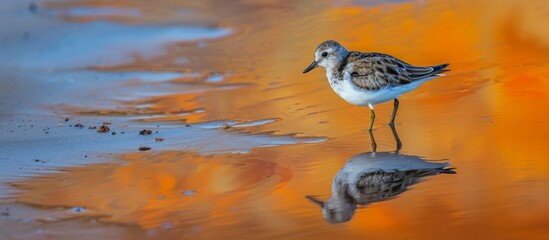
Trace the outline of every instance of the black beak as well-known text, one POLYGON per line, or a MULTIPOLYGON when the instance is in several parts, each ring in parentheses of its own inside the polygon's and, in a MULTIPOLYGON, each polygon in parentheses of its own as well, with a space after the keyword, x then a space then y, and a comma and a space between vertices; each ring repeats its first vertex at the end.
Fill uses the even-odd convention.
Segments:
POLYGON ((302 72, 305 73, 306 73, 317 67, 317 63, 318 62, 314 61, 302 72))
POLYGON ((324 207, 324 202, 321 201, 312 196, 307 196, 305 197, 316 205, 322 208, 324 207))

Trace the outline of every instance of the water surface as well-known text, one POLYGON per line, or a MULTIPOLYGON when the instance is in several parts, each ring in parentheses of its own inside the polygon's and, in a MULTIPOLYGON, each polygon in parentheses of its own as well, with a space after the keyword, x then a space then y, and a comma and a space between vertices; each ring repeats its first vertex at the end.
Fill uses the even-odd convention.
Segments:
MULTIPOLYGON (((3 75, 60 87, 55 90, 69 95, 28 96, 21 104, 34 112, 64 114, 88 121, 116 120, 117 127, 133 130, 156 127, 162 135, 141 136, 140 143, 127 137, 94 151, 78 146, 76 151, 92 152, 104 161, 61 168, 52 173, 39 174, 5 183, 14 191, 3 197, 4 212, 0 229, 3 235, 13 239, 72 238, 83 235, 115 239, 229 238, 267 239, 271 238, 310 239, 356 238, 387 239, 435 238, 542 239, 547 236, 549 172, 547 143, 549 55, 549 36, 546 31, 548 6, 542 0, 524 4, 512 1, 424 1, 325 1, 321 2, 269 1, 246 1, 234 4, 223 1, 172 1, 110 3, 102 1, 75 1, 45 2, 28 22, 30 27, 36 19, 51 18, 74 44, 74 52, 62 46, 46 49, 55 53, 36 56, 33 48, 11 61, 24 75, 3 69, 3 75), (353 50, 385 52, 417 65, 451 63, 448 75, 429 82, 402 97, 395 130, 386 126, 393 106, 389 103, 376 106, 377 117, 373 133, 378 153, 372 153, 368 109, 347 104, 331 91, 322 69, 300 74, 312 59, 315 45, 332 38, 353 50), (344 197, 338 202, 347 211, 345 217, 333 222, 318 206, 337 197, 339 177, 345 166, 363 174, 373 172, 398 175, 377 185, 367 178, 349 182, 375 197, 373 201, 344 197), (105 48, 72 28, 80 27, 106 34, 98 38, 117 44, 105 48), (417 161, 432 168, 369 164, 387 158, 383 163, 417 161), (152 145, 152 152, 135 151, 138 144, 152 145), (402 146, 398 153, 394 133, 398 133, 402 146), (154 142, 154 137, 164 137, 163 142, 154 142), (39 105, 31 99, 44 98, 39 105)), ((5 106, 5 121, 19 110, 5 106)), ((43 33, 42 39, 55 39, 61 36, 55 32, 43 33)), ((24 49, 25 40, 13 42, 13 49, 24 49)), ((18 96, 7 94, 3 101, 18 102, 18 96)), ((61 152, 52 157, 68 157, 61 152)))

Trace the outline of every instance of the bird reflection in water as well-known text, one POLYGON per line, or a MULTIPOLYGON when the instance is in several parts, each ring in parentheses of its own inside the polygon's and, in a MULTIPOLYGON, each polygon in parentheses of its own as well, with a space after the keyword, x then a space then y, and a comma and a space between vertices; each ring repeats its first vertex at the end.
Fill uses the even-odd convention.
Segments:
POLYGON ((433 162, 427 161, 418 156, 400 154, 399 152, 402 145, 394 126, 390 126, 397 145, 397 150, 394 152, 375 152, 377 146, 372 133, 370 131, 370 136, 372 140, 372 152, 367 152, 356 155, 346 162, 333 179, 332 188, 332 195, 327 201, 322 201, 315 197, 311 196, 306 197, 322 209, 323 216, 326 221, 333 224, 346 222, 351 220, 356 210, 357 206, 363 206, 371 203, 389 200, 406 191, 408 187, 417 183, 424 177, 442 174, 455 174, 448 162, 433 162))

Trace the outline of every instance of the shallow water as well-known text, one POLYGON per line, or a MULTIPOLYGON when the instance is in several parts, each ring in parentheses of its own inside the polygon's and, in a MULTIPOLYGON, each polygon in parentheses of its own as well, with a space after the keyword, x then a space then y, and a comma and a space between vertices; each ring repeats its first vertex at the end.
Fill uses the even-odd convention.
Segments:
MULTIPOLYGON (((4 4, 5 17, 20 18, 29 33, 5 30, 4 47, 10 53, 0 58, 2 77, 14 91, 2 93, 2 131, 10 131, 20 119, 33 119, 57 128, 46 136, 9 134, 2 138, 4 162, 10 168, 1 178, 10 190, 2 196, 0 235, 10 239, 72 239, 76 237, 123 239, 311 238, 330 239, 337 237, 383 239, 437 238, 542 239, 547 237, 549 186, 548 114, 549 36, 543 29, 549 22, 549 8, 542 0, 524 4, 512 1, 420 1, 326 1, 322 2, 266 1, 246 1, 236 4, 223 1, 160 1, 104 2, 100 1, 44 1, 34 13, 23 3, 4 4), (418 66, 450 62, 450 72, 401 97, 396 129, 386 126, 393 104, 377 104, 373 136, 368 135, 369 109, 349 105, 332 92, 321 68, 304 75, 300 72, 312 61, 314 48, 325 39, 335 39, 353 50, 386 52, 418 66), (127 135, 105 136, 86 129, 66 128, 77 120, 88 126, 110 120, 113 131, 127 131, 127 135), (38 158, 52 162, 45 171, 17 172, 15 162, 38 158), (69 39, 74 51, 62 45, 51 48, 49 41, 61 38, 69 39), (160 131, 147 137, 136 134, 142 127, 160 131), (135 149, 141 145, 153 146, 152 151, 140 152, 135 149), (372 136, 377 144, 377 153, 372 153, 372 136), (345 178, 350 169, 359 175, 345 178), (403 147, 396 153, 398 138, 403 147), (100 41, 114 43, 105 48, 100 41), (63 124, 63 116, 73 119, 63 124)), ((33 161, 27 169, 43 165, 33 161)))

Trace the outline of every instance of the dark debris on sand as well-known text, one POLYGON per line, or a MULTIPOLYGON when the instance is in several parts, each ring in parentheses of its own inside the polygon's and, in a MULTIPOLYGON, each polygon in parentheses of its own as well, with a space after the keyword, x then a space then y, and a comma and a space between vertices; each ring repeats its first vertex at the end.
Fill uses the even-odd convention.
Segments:
POLYGON ((142 135, 148 135, 152 134, 152 130, 146 129, 144 129, 140 131, 139 134, 142 135))
POLYGON ((105 133, 110 131, 110 128, 108 126, 104 125, 103 125, 96 131, 99 133, 105 133))
POLYGON ((147 151, 151 150, 151 147, 143 146, 142 146, 137 149, 140 151, 147 151))
POLYGON ((30 12, 35 13, 40 9, 40 8, 39 4, 37 2, 33 1, 34 2, 29 3, 28 7, 27 7, 30 12))
POLYGON ((47 161, 46 160, 34 159, 34 162, 41 163, 46 163, 47 161))

